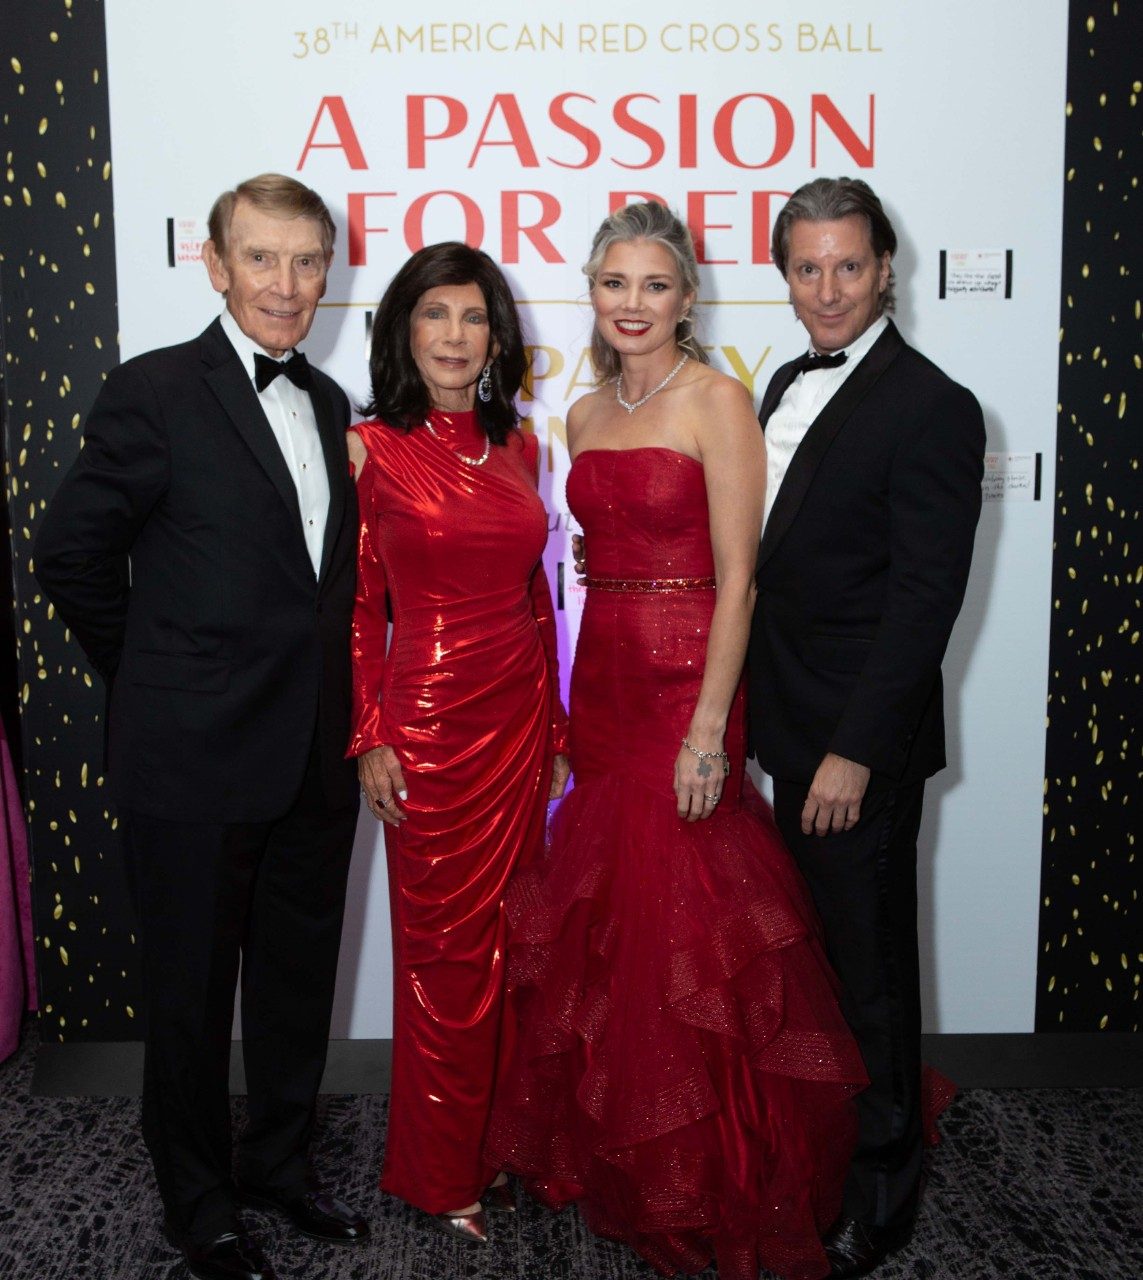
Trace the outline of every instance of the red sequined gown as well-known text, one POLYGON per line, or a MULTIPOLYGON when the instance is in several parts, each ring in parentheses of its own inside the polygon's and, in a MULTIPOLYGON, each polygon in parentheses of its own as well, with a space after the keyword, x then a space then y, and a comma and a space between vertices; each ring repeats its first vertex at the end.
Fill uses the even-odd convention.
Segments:
POLYGON ((629 1243, 664 1274, 699 1271, 716 1259, 722 1280, 757 1280, 760 1267, 803 1280, 829 1271, 818 1237, 837 1215, 855 1130, 851 1098, 866 1081, 860 1056, 840 1013, 809 896, 776 830, 770 811, 744 776, 743 692, 735 697, 725 742, 733 766, 714 817, 693 825, 676 817, 673 765, 697 699, 715 596, 704 474, 699 462, 666 448, 581 452, 568 476, 568 502, 585 531, 590 578, 571 683, 571 749, 575 786, 554 817, 547 854, 516 877, 510 891, 509 992, 520 1016, 517 1049, 498 1091, 487 1152, 491 1161, 523 1175, 529 1190, 553 1206, 575 1200, 595 1233, 629 1243))
POLYGON ((547 516, 536 491, 536 437, 516 432, 479 467, 463 460, 479 458, 485 441, 473 413, 431 414, 437 440, 423 426, 406 433, 373 421, 355 426, 369 453, 358 483, 361 518, 358 597, 354 618, 354 756, 383 743, 395 748, 407 784, 406 823, 386 830, 394 958, 394 1046, 389 1125, 381 1187, 432 1214, 475 1202, 497 1171, 481 1155, 498 1060, 512 1039, 504 1014, 504 888, 513 869, 542 846, 553 753, 566 750, 566 719, 559 700, 554 623, 547 580, 540 558, 548 533, 547 516), (394 632, 386 658, 386 596, 391 606, 394 632))

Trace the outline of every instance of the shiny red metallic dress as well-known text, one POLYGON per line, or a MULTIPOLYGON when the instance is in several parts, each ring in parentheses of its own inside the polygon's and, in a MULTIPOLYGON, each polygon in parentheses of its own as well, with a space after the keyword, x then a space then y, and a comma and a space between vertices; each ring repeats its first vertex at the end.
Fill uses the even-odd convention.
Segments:
POLYGON ((516 432, 479 467, 464 459, 479 459, 485 441, 472 413, 434 414, 430 417, 438 438, 421 426, 408 434, 373 421, 355 426, 369 454, 358 484, 361 518, 358 597, 354 618, 354 731, 351 755, 388 743, 400 759, 407 788, 406 823, 386 831, 394 955, 394 1049, 388 1136, 381 1178, 382 1188, 434 1214, 476 1201, 497 1171, 481 1155, 498 1060, 512 1038, 504 1016, 504 888, 513 869, 542 845, 553 753, 566 750, 566 719, 559 701, 554 624, 549 589, 540 557, 548 534, 547 517, 536 491, 536 438, 516 432), (391 606, 394 632, 386 658, 387 596, 391 606))
POLYGON ((839 1011, 811 901, 765 805, 744 775, 743 695, 735 698, 725 741, 733 768, 712 818, 690 825, 676 817, 673 764, 698 696, 715 596, 704 473, 699 462, 666 448, 582 452, 568 477, 568 502, 586 532, 590 579, 573 671, 570 717, 575 788, 559 807, 546 855, 516 877, 509 893, 509 993, 518 1013, 519 1039, 498 1091, 487 1151, 490 1161, 523 1175, 529 1190, 554 1207, 575 1199, 595 1233, 629 1243, 664 1274, 699 1271, 716 1259, 722 1280, 756 1280, 761 1267, 802 1280, 828 1273, 818 1236, 837 1215, 854 1135, 852 1097, 866 1081, 861 1058, 839 1011))

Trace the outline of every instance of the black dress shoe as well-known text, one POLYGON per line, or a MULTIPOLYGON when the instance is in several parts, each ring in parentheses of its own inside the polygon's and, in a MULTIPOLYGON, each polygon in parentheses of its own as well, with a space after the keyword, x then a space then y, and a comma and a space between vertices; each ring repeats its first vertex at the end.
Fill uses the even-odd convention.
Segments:
POLYGON ((370 1227, 361 1215, 337 1198, 323 1191, 307 1191, 294 1195, 281 1195, 271 1190, 251 1188, 236 1184, 235 1193, 236 1202, 254 1207, 275 1210, 285 1215, 295 1229, 310 1237, 327 1243, 346 1244, 360 1244, 370 1239, 370 1227))
POLYGON ((835 1278, 863 1276, 875 1269, 886 1257, 904 1244, 908 1237, 908 1229, 891 1230, 862 1223, 855 1219, 843 1216, 836 1221, 823 1237, 823 1247, 831 1266, 830 1277, 835 1278))
POLYGON ((183 1253, 190 1274, 198 1280, 276 1280, 275 1275, 256 1242, 247 1235, 227 1232, 204 1244, 180 1243, 167 1231, 167 1239, 183 1253))

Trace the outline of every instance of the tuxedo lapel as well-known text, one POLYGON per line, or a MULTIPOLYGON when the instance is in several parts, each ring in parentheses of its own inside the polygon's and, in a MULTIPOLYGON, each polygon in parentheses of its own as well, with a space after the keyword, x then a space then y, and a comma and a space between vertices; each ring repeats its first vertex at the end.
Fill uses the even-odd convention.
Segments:
POLYGON ((782 397, 797 375, 795 367, 796 361, 791 361, 779 368, 771 379, 763 398, 758 416, 763 428, 780 402, 782 397))
MULTIPOLYGON (((891 321, 855 370, 845 381, 811 425, 794 453, 770 513, 760 545, 755 570, 761 569, 794 519, 821 463, 834 439, 857 406, 904 347, 904 341, 891 321)), ((764 427, 793 378, 789 376, 774 396, 774 388, 788 371, 785 365, 776 375, 766 395, 759 415, 764 427)))
POLYGON ((216 319, 201 338, 204 359, 208 366, 205 378, 231 422, 271 481, 295 518, 299 536, 304 541, 296 487, 268 420, 248 375, 221 326, 216 319))
POLYGON ((323 452, 329 489, 329 504, 318 578, 320 583, 328 569, 343 519, 348 483, 348 457, 343 433, 338 430, 329 396, 320 379, 314 376, 310 394, 323 452))

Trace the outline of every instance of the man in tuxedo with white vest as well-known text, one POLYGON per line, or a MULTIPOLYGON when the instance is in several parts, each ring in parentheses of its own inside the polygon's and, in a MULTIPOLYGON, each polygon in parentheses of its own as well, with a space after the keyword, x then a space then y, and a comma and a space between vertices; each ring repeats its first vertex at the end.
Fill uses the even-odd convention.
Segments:
POLYGON ((925 780, 945 765, 941 662, 965 592, 979 510, 985 436, 981 410, 973 395, 906 343, 892 321, 895 232, 876 194, 861 180, 821 178, 795 191, 775 221, 771 251, 811 345, 804 355, 776 370, 759 412, 767 443, 766 515, 757 563, 757 602, 748 658, 752 746, 774 784, 776 820, 810 887, 823 923, 827 950, 843 987, 842 1007, 862 1050, 871 1084, 858 1098, 859 1136, 840 1217, 824 1238, 834 1277, 866 1275, 910 1235, 920 1184, 922 1132, 917 906, 917 842, 925 780))
POLYGON ((109 688, 109 774, 136 912, 144 994, 146 1047, 142 1123, 165 1211, 164 1231, 200 1280, 271 1280, 273 1270, 238 1219, 239 1204, 283 1214, 295 1228, 322 1241, 352 1245, 369 1238, 364 1218, 316 1184, 307 1152, 325 1059, 358 793, 354 765, 344 759, 350 711, 349 635, 355 583, 357 511, 345 440, 350 410, 344 391, 298 354, 325 289, 336 228, 321 197, 292 178, 266 173, 220 196, 211 211, 204 257, 212 285, 226 299, 222 315, 192 341, 135 357, 111 371, 85 423, 84 446, 48 508, 35 547, 36 576, 109 688), (231 1026, 240 961, 248 1120, 232 1161, 228 1085, 231 1026))

